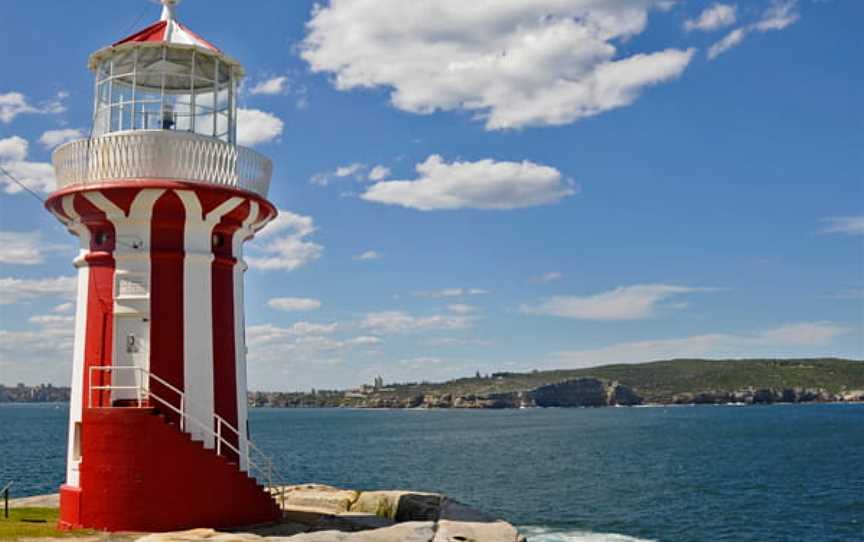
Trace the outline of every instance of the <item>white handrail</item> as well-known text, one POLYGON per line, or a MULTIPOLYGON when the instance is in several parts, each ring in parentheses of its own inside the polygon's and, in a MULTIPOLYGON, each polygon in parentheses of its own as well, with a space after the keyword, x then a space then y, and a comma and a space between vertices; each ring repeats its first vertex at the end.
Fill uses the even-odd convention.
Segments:
MULTIPOLYGON (((152 399, 180 416, 180 430, 185 432, 189 422, 209 436, 213 437, 217 455, 221 455, 223 445, 235 453, 239 459, 245 460, 248 472, 254 477, 266 480, 265 486, 272 495, 280 495, 284 508, 284 492, 281 485, 274 484, 273 477, 274 468, 272 458, 266 455, 237 429, 220 416, 214 413, 213 420, 216 430, 186 412, 185 407, 189 406, 184 393, 176 387, 144 368, 132 366, 91 366, 89 370, 88 407, 93 408, 93 391, 135 390, 138 408, 144 407, 144 399, 152 399), (136 376, 136 385, 94 385, 94 376, 98 373, 111 373, 131 370, 136 376), (146 384, 151 379, 176 394, 179 399, 180 407, 152 392, 146 384), (237 437, 237 448, 223 436, 223 426, 237 437), (252 459, 252 452, 259 455, 258 462, 252 459), (245 444, 247 452, 245 454, 241 451, 245 444), (266 469, 257 462, 265 463, 266 469), (137 378, 139 376, 147 377, 142 379, 137 378)), ((114 405, 106 406, 100 405, 100 408, 110 408, 114 405)))

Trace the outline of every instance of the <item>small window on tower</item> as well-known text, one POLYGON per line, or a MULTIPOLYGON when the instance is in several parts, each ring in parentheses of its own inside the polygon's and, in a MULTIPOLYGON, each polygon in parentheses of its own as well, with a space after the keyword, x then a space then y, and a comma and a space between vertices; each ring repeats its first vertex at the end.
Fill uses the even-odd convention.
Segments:
POLYGON ((224 238, 223 238, 222 234, 214 234, 212 237, 212 241, 213 247, 214 247, 218 248, 223 246, 224 242, 224 238))
POLYGON ((95 243, 97 246, 101 246, 106 243, 107 239, 107 234, 104 232, 100 231, 95 234, 95 243))

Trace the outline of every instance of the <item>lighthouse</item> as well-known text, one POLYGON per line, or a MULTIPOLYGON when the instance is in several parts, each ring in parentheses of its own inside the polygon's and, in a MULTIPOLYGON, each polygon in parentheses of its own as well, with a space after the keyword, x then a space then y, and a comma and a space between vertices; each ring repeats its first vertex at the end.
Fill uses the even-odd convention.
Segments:
POLYGON ((177 0, 164 0, 161 20, 91 55, 89 65, 96 81, 91 136, 62 145, 52 154, 58 187, 45 206, 81 242, 75 263, 78 278, 66 482, 61 488, 61 527, 138 531, 164 531, 195 527, 234 527, 279 519, 281 511, 272 496, 273 463, 249 441, 247 422, 243 244, 277 215, 267 196, 273 167, 269 159, 237 144, 237 87, 244 74, 243 66, 176 19, 177 0))

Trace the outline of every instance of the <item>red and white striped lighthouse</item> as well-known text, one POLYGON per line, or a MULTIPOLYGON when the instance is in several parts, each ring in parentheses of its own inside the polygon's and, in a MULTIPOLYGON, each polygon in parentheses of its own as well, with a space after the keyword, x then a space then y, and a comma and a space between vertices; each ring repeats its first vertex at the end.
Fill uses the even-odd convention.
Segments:
POLYGON ((265 486, 272 483, 272 464, 248 441, 246 399, 246 351, 244 335, 243 244, 277 214, 267 197, 272 168, 268 158, 236 144, 236 93, 243 66, 174 19, 177 0, 163 0, 162 20, 91 55, 90 68, 95 72, 95 104, 91 137, 58 147, 53 156, 58 186, 45 205, 79 240, 77 306, 66 484, 61 487, 61 524, 65 526, 113 530, 160 531, 204 526, 226 527, 270 521, 279 517, 279 509, 265 486))

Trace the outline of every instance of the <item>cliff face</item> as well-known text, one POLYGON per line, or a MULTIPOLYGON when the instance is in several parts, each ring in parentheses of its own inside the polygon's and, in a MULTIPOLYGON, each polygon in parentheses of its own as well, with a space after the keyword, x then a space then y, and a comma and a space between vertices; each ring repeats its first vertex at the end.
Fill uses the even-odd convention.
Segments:
POLYGON ((622 405, 629 406, 641 404, 643 399, 631 389, 618 383, 589 378, 581 378, 540 387, 530 392, 529 395, 537 407, 597 407, 622 405))
MULTIPOLYGON (((631 389, 617 382, 591 378, 579 378, 540 387, 527 391, 479 395, 429 394, 418 396, 408 401, 402 400, 402 406, 429 408, 442 408, 495 409, 529 407, 597 407, 621 405, 636 405, 642 403, 642 398, 631 389)), ((364 406, 385 406, 379 402, 367 402, 364 406)), ((393 407, 397 405, 390 402, 387 406, 393 407)))

